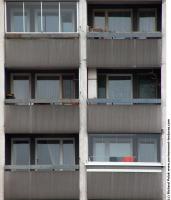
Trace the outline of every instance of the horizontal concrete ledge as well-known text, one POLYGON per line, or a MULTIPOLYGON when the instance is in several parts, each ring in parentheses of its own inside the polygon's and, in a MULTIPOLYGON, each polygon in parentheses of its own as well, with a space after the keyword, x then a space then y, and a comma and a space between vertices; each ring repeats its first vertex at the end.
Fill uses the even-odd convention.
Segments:
POLYGON ((89 104, 110 104, 125 105, 140 104, 161 104, 161 99, 134 99, 136 98, 132 99, 121 98, 115 99, 98 99, 94 98, 96 99, 88 99, 87 102, 89 104))
POLYGON ((52 171, 50 170, 59 171, 74 171, 79 169, 79 165, 72 165, 74 166, 68 165, 5 165, 5 169, 6 171, 13 170, 11 171, 15 170, 19 171, 20 170, 24 171, 35 170, 35 171, 39 170, 52 171))
POLYGON ((160 163, 154 163, 136 162, 130 162, 132 163, 124 162, 88 162, 86 165, 87 171, 90 172, 137 172, 144 173, 142 172, 153 173, 161 173, 163 165, 160 163))
POLYGON ((79 33, 36 33, 32 32, 28 33, 17 33, 9 32, 5 34, 5 38, 10 39, 27 39, 29 38, 34 39, 43 38, 56 39, 60 38, 58 39, 69 38, 67 39, 73 38, 77 38, 79 37, 79 33))
POLYGON ((88 38, 98 38, 103 39, 101 38, 108 39, 129 39, 127 38, 132 39, 138 39, 155 38, 160 38, 162 37, 162 33, 160 32, 153 32, 149 33, 135 32, 120 33, 114 32, 88 32, 87 35, 88 38))
POLYGON ((6 99, 5 102, 6 106, 7 104, 12 105, 29 105, 31 106, 37 104, 47 104, 62 105, 75 105, 79 104, 79 99, 61 99, 54 101, 54 100, 38 99, 30 99, 26 100, 18 99, 6 99))

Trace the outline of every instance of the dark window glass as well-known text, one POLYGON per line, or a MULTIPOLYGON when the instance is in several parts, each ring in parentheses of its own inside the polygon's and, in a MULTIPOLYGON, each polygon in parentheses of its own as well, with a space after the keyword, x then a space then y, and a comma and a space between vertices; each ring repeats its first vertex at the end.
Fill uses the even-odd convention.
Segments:
POLYGON ((63 98, 69 98, 67 99, 74 98, 74 83, 73 76, 63 76, 63 98))
POLYGON ((106 77, 107 76, 102 75, 98 76, 98 98, 106 98, 106 77))

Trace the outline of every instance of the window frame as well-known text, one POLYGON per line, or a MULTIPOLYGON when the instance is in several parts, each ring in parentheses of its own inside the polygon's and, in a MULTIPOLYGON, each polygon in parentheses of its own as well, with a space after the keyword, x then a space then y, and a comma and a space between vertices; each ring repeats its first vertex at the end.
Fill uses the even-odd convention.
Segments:
POLYGON ((137 12, 137 19, 138 17, 137 24, 138 32, 142 32, 140 30, 140 20, 139 22, 140 16, 140 12, 143 11, 154 11, 155 13, 155 31, 153 32, 157 32, 157 24, 158 20, 157 15, 157 8, 139 8, 137 12))
POLYGON ((24 76, 28 76, 29 84, 29 99, 31 99, 31 74, 29 73, 11 73, 10 76, 10 93, 13 93, 15 97, 14 90, 14 76, 22 76, 20 77, 24 76))
MULTIPOLYGON (((75 3, 76 12, 75 13, 75 20, 73 14, 74 24, 74 29, 76 29, 76 31, 70 32, 62 32, 61 29, 61 2, 56 1, 58 4, 58 32, 44 32, 43 29, 42 14, 44 9, 43 6, 44 1, 40 1, 40 5, 41 19, 41 30, 39 33, 38 28, 39 27, 36 27, 38 23, 37 20, 38 22, 36 15, 37 12, 34 13, 35 21, 35 26, 34 24, 35 31, 30 31, 25 31, 25 18, 24 13, 27 12, 28 12, 28 19, 29 17, 27 28, 30 30, 30 16, 29 11, 25 10, 25 1, 23 1, 22 9, 23 25, 23 32, 16 32, 8 31, 7 29, 8 25, 7 22, 8 10, 7 6, 8 2, 5 2, 5 32, 8 33, 20 33, 24 34, 25 33, 29 34, 38 33, 46 34, 51 33, 55 34, 62 33, 66 34, 77 33, 79 32, 79 6, 78 2, 72 1, 72 3, 75 3)), ((12 22, 10 18, 9 25, 9 26, 11 30, 11 26, 12 22)), ((11 18, 11 13, 10 16, 11 18)), ((71 3, 70 1, 69 3, 71 3)), ((15 9, 17 9, 16 7, 15 9)), ((73 12, 74 14, 74 11, 73 12)))
POLYGON ((95 13, 98 12, 96 13, 100 12, 104 12, 105 16, 105 30, 104 28, 103 32, 110 32, 109 27, 109 12, 115 12, 128 11, 130 12, 131 24, 131 32, 133 32, 133 19, 134 21, 133 13, 133 9, 131 8, 127 8, 123 9, 125 8, 121 9, 116 8, 114 9, 93 9, 93 28, 97 28, 95 26, 95 13))
POLYGON ((59 79, 59 99, 56 99, 56 101, 60 99, 61 99, 61 94, 62 96, 61 91, 61 75, 60 74, 46 73, 36 73, 35 76, 35 99, 40 99, 38 98, 37 97, 37 78, 38 76, 43 77, 49 76, 52 77, 59 77, 58 81, 59 79))
POLYGON ((64 158, 63 160, 64 157, 63 152, 63 141, 68 140, 72 140, 73 142, 73 153, 74 151, 73 159, 75 164, 75 138, 60 138, 62 137, 58 138, 53 138, 49 137, 51 138, 47 137, 49 138, 35 138, 35 165, 42 165, 37 163, 38 161, 38 157, 37 153, 38 149, 38 143, 36 142, 40 141, 44 141, 48 140, 55 141, 59 141, 60 148, 59 146, 60 151, 59 153, 60 157, 59 162, 59 166, 65 165, 63 163, 64 158))
POLYGON ((61 93, 62 99, 75 99, 76 93, 76 88, 75 87, 76 85, 74 79, 75 81, 75 74, 62 74, 61 77, 62 75, 61 80, 61 93), (64 93, 63 86, 64 78, 63 77, 66 76, 72 76, 73 77, 72 82, 73 80, 73 94, 74 98, 66 98, 62 97, 65 95, 63 95, 64 93))
MULTIPOLYGON (((144 133, 138 134, 134 133, 128 134, 129 133, 116 134, 110 133, 112 134, 104 133, 92 133, 94 134, 89 134, 88 143, 89 150, 88 151, 89 161, 92 162, 102 162, 118 163, 118 161, 96 161, 92 159, 90 159, 94 156, 93 152, 94 150, 93 143, 93 139, 97 137, 97 138, 108 137, 125 137, 129 138, 129 136, 132 140, 132 155, 135 159, 133 163, 145 163, 143 164, 150 163, 161 163, 161 141, 160 143, 161 138, 161 134, 159 133, 151 133, 153 134, 144 133), (151 161, 153 162, 141 161, 143 162, 138 161, 138 153, 139 155, 138 148, 138 142, 139 140, 148 139, 148 138, 156 140, 156 148, 157 152, 156 153, 157 157, 157 161, 155 162, 151 161)), ((124 164, 127 164, 127 162, 124 162, 120 161, 124 164)))
POLYGON ((11 141, 11 165, 17 165, 15 164, 14 163, 14 145, 13 147, 14 141, 28 141, 29 147, 29 164, 27 165, 31 165, 31 139, 27 137, 28 138, 23 138, 25 137, 21 138, 12 138, 11 141))
POLYGON ((38 21, 39 14, 38 16, 39 12, 39 9, 36 9, 34 14, 35 20, 35 25, 34 29, 35 27, 35 32, 42 33, 40 32, 47 33, 59 33, 59 6, 58 9, 58 31, 52 32, 48 31, 44 31, 43 28, 43 16, 44 10, 45 12, 50 11, 50 12, 48 13, 53 12, 57 10, 55 8, 51 10, 47 9, 48 8, 44 9, 42 7, 42 13, 40 9, 40 15, 41 19, 40 22, 41 20, 40 27, 41 31, 38 31, 38 23, 39 19, 38 21))
POLYGON ((117 77, 122 76, 130 76, 131 86, 131 95, 130 93, 131 98, 129 99, 133 99, 133 74, 106 74, 106 98, 109 99, 109 77, 117 76, 115 77, 119 76, 117 77))
MULTIPOLYGON (((62 31, 62 18, 61 14, 64 10, 64 12, 68 11, 66 12, 72 11, 72 21, 73 23, 72 28, 75 29, 75 26, 77 30, 77 18, 75 23, 74 16, 74 10, 68 9, 61 9, 61 4, 60 6, 60 22, 59 26, 60 24, 60 29, 61 33, 73 33, 78 31, 76 30, 77 31, 67 32, 62 31)), ((77 12, 76 15, 75 17, 77 17, 77 12)), ((77 6, 76 9, 77 11, 77 6)))
POLYGON ((45 76, 59 77, 59 91, 60 89, 59 94, 59 99, 65 99, 67 98, 63 98, 63 76, 71 76, 73 77, 74 89, 74 93, 73 95, 75 100, 76 93, 75 88, 75 84, 74 80, 75 78, 75 74, 73 73, 60 73, 62 74, 56 73, 36 73, 35 75, 35 99, 39 99, 36 97, 37 95, 36 96, 37 91, 36 93, 37 88, 36 90, 37 86, 37 77, 39 76, 43 76, 47 77, 45 76))

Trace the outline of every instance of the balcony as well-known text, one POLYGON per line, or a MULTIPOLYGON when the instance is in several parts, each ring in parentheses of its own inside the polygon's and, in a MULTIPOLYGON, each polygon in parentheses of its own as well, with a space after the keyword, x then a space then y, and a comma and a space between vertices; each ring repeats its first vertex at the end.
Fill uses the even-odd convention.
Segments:
POLYGON ((38 34, 30 33, 32 34, 12 33, 7 33, 5 41, 5 50, 6 58, 5 56, 6 67, 12 69, 16 68, 19 69, 46 69, 48 65, 48 69, 65 69, 65 68, 69 69, 78 68, 79 64, 79 39, 77 33, 67 34, 38 34))
POLYGON ((90 99, 88 102, 88 132, 91 133, 148 133, 161 133, 161 111, 160 100, 155 99, 151 100, 138 99, 128 100, 127 103, 125 99, 124 101, 119 100, 119 104, 116 100, 109 100, 105 99, 103 100, 90 99))
POLYGON ((87 37, 89 38, 87 43, 88 47, 88 67, 95 68, 122 68, 128 68, 132 69, 139 68, 161 68, 161 33, 148 34, 136 33, 132 33, 128 34, 124 33, 123 34, 111 33, 107 33, 103 32, 101 33, 89 32, 87 37))
POLYGON ((53 102, 37 100, 31 100, 27 102, 20 101, 11 99, 6 100, 5 111, 5 132, 8 133, 79 133, 79 113, 78 100, 73 100, 66 101, 68 100, 57 102, 53 102))
POLYGON ((150 199, 157 200, 162 200, 162 181, 161 183, 162 175, 162 168, 161 164, 149 163, 145 165, 141 163, 137 164, 131 163, 126 164, 122 163, 102 163, 98 164, 89 162, 87 165, 88 179, 88 198, 91 199, 129 199, 134 200, 141 199, 146 200, 150 199))
POLYGON ((79 172, 77 171, 58 171, 59 169, 54 168, 53 170, 48 169, 48 170, 37 168, 32 166, 32 168, 30 165, 30 169, 25 170, 27 169, 13 170, 15 169, 10 167, 12 166, 7 166, 6 168, 4 180, 5 182, 4 189, 5 187, 5 199, 9 200, 18 199, 74 199, 78 199, 79 197, 79 172), (7 170, 12 169, 12 172, 7 170))
POLYGON ((7 2, 7 12, 6 14, 7 22, 5 38, 6 67, 9 68, 35 69, 48 68, 56 69, 73 68, 78 68, 79 64, 79 37, 77 29, 78 24, 77 21, 77 2, 44 2, 37 1, 33 2, 7 2))

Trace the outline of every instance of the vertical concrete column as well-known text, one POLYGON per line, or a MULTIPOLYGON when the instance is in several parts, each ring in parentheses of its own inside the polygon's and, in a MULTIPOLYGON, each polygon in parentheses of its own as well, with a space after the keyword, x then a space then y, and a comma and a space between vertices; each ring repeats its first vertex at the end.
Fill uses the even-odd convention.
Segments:
POLYGON ((5 155, 5 142, 4 125, 4 1, 2 0, 0 0, 0 200, 3 200, 4 198, 4 173, 5 155))
POLYGON ((166 126, 167 122, 166 117, 166 1, 164 0, 162 2, 162 55, 161 64, 162 62, 161 69, 161 100, 162 118, 162 129, 161 146, 161 160, 164 166, 162 174, 163 175, 162 178, 163 182, 162 186, 163 192, 163 200, 167 199, 166 198, 166 153, 167 149, 166 136, 166 130, 167 130, 166 126))
POLYGON ((79 48, 80 61, 79 72, 79 87, 80 113, 79 142, 79 167, 80 165, 79 172, 79 196, 80 200, 87 200, 87 176, 86 167, 85 165, 88 159, 88 144, 87 123, 87 42, 86 38, 87 30, 87 4, 86 0, 80 0, 79 5, 79 28, 80 38, 79 43, 80 41, 79 48))
POLYGON ((93 99, 93 98, 97 98, 97 70, 95 69, 88 69, 88 98, 93 99))

